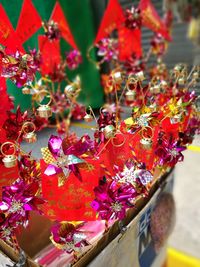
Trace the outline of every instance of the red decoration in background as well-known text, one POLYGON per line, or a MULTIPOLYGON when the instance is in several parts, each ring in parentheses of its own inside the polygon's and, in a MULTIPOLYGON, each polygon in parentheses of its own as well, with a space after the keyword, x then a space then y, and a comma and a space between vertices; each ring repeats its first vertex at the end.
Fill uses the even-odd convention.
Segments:
POLYGON ((4 123, 7 118, 7 111, 10 111, 13 107, 13 106, 12 102, 7 93, 6 89, 6 82, 5 78, 1 77, 0 78, 0 97, 1 101, 0 110, 0 143, 7 141, 6 134, 6 133, 2 128, 2 127, 4 123))
POLYGON ((54 40, 53 42, 49 41, 47 37, 45 36, 38 36, 39 46, 42 58, 41 71, 43 76, 47 74, 51 73, 54 71, 55 67, 61 63, 60 46, 60 41, 58 40, 54 40))
POLYGON ((24 0, 20 15, 17 26, 16 31, 17 35, 19 38, 22 44, 28 40, 41 26, 42 25, 42 21, 38 13, 31 0, 24 0))
POLYGON ((128 59, 134 54, 136 54, 139 58, 142 54, 141 39, 141 30, 139 29, 129 29, 126 27, 121 27, 118 32, 119 34, 119 59, 123 61, 128 59))
POLYGON ((120 5, 118 1, 119 0, 110 0, 103 16, 96 38, 94 42, 94 44, 98 43, 100 40, 108 36, 113 30, 118 28, 124 20, 124 15, 123 10, 120 5))
POLYGON ((8 17, 2 5, 0 3, 0 44, 5 46, 10 52, 14 52, 17 50, 24 52, 24 50, 19 39, 18 38, 8 17))
POLYGON ((58 178, 56 175, 48 176, 44 174, 44 172, 47 166, 42 159, 41 161, 42 185, 42 193, 44 198, 48 203, 44 204, 44 214, 51 219, 55 220, 66 221, 89 221, 96 220, 96 212, 92 209, 91 204, 95 196, 93 190, 98 184, 99 180, 99 162, 96 160, 87 160, 87 164, 81 165, 83 166, 79 168, 81 173, 82 179, 82 183, 71 173, 62 187, 58 187, 58 178))
POLYGON ((78 49, 73 36, 71 32, 70 28, 66 19, 63 11, 59 3, 60 2, 56 2, 56 3, 53 10, 50 20, 54 20, 53 21, 58 23, 60 31, 62 36, 66 41, 68 43, 75 49, 78 49))
POLYGON ((160 33, 166 40, 171 41, 172 39, 169 33, 167 28, 159 16, 156 10, 151 2, 151 0, 141 0, 139 4, 139 9, 141 10, 142 20, 142 24, 153 31, 157 33, 160 33))
POLYGON ((2 187, 5 186, 9 186, 15 181, 16 181, 19 176, 19 171, 18 166, 13 167, 8 169, 9 168, 4 167, 4 165, 2 164, 0 164, 0 171, 1 175, 0 184, 0 200, 1 202, 2 191, 2 187))

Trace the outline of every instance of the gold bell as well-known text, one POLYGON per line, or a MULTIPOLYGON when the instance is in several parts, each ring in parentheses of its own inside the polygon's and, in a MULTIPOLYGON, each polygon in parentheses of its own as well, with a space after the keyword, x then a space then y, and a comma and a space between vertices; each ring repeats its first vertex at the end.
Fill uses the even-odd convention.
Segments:
POLYGON ((90 114, 86 114, 84 117, 85 122, 89 122, 93 121, 93 116, 90 114))
POLYGON ((161 81, 160 85, 162 89, 167 89, 168 85, 166 81, 162 80, 164 81, 161 81))
POLYGON ((147 150, 152 148, 152 142, 151 138, 142 138, 140 141, 141 144, 143 148, 147 150))
POLYGON ((143 71, 141 71, 135 74, 137 78, 141 81, 145 80, 145 77, 143 71))
POLYGON ((156 94, 160 93, 160 86, 158 85, 156 85, 150 88, 151 93, 156 94))
POLYGON ((30 88, 26 87, 25 86, 22 90, 22 93, 26 95, 29 94, 30 94, 30 88))
POLYGON ((113 79, 115 83, 121 83, 122 81, 122 77, 121 72, 116 72, 112 74, 113 79))
POLYGON ((110 138, 114 137, 115 133, 115 127, 112 125, 108 125, 104 128, 103 132, 106 139, 110 139, 110 138))
POLYGON ((77 86, 76 88, 75 84, 69 84, 71 85, 67 85, 64 90, 64 91, 66 95, 67 96, 71 97, 72 96, 76 93, 77 86))
POLYGON ((37 107, 38 115, 42 118, 48 118, 52 115, 52 111, 50 107, 51 106, 45 105, 41 105, 38 109, 37 107))
POLYGON ((184 85, 185 83, 185 79, 183 78, 179 78, 178 81, 179 86, 180 85, 184 85))
POLYGON ((132 91, 130 90, 126 92, 125 97, 127 101, 131 101, 135 100, 135 91, 132 91))
POLYGON ((33 143, 37 141, 37 137, 35 133, 33 132, 28 132, 30 133, 26 133, 23 135, 23 139, 28 143, 33 143))
POLYGON ((180 72, 183 68, 184 67, 180 64, 177 64, 174 68, 175 73, 176 72, 180 72))
POLYGON ((14 155, 5 155, 5 156, 2 160, 4 164, 5 167, 7 168, 11 168, 16 166, 17 164, 17 157, 14 155))
POLYGON ((195 80, 199 78, 199 73, 198 72, 194 72, 192 75, 193 79, 195 79, 195 80))

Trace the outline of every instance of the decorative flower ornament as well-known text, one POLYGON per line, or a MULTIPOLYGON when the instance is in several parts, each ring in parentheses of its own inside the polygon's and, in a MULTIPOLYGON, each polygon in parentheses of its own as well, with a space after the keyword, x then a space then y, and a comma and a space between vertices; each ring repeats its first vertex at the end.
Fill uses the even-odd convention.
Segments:
POLYGON ((163 56, 165 54, 166 50, 166 42, 164 38, 163 38, 161 34, 157 33, 155 33, 151 41, 152 52, 157 55, 159 56, 163 56))
POLYGON ((13 234, 14 229, 21 225, 25 227, 28 225, 30 211, 36 211, 41 213, 38 206, 44 204, 45 201, 41 198, 37 196, 39 188, 39 184, 36 182, 26 183, 21 179, 19 179, 10 186, 4 186, 2 189, 2 200, 0 203, 0 209, 2 221, 1 222, 1 228, 0 232, 1 238, 6 241, 11 239, 13 234))
POLYGON ((126 209, 133 207, 133 206, 132 202, 137 195, 136 191, 132 185, 127 183, 121 185, 115 181, 100 181, 100 185, 94 188, 95 195, 95 199, 91 204, 92 208, 93 208, 98 212, 99 216, 102 220, 118 219, 122 220, 125 217, 126 213, 126 209))
POLYGON ((34 124, 37 132, 46 126, 47 126, 47 120, 39 117, 37 116, 28 116, 28 112, 27 111, 23 112, 21 112, 20 106, 18 106, 16 112, 16 113, 10 111, 6 113, 8 113, 8 117, 5 121, 3 125, 3 129, 5 130, 7 139, 10 140, 21 142, 22 140, 22 130, 23 126, 26 122, 30 122, 34 124))
POLYGON ((132 162, 127 162, 124 166, 123 171, 121 172, 118 171, 115 177, 114 176, 114 180, 118 181, 120 183, 131 183, 134 187, 136 183, 141 183, 141 187, 144 186, 145 186, 150 183, 153 179, 153 175, 149 171, 144 168, 139 167, 138 164, 135 163, 131 161, 132 162))
POLYGON ((32 51, 31 49, 29 54, 22 54, 21 52, 17 51, 13 54, 9 55, 7 55, 5 51, 1 51, 3 55, 1 58, 1 66, 2 64, 1 71, 1 76, 6 78, 10 78, 16 85, 17 87, 21 87, 27 83, 32 82, 34 78, 36 73, 39 69, 39 68, 41 61, 39 53, 38 54, 34 48, 32 51))
POLYGON ((134 8, 133 5, 131 9, 127 9, 125 12, 125 22, 124 22, 126 27, 129 29, 135 29, 139 28, 140 29, 142 25, 142 20, 141 13, 140 9, 136 8, 134 8))
POLYGON ((79 180, 82 180, 78 167, 76 165, 84 162, 83 160, 79 158, 72 154, 67 153, 65 154, 63 150, 62 145, 63 140, 60 137, 52 135, 51 136, 48 142, 48 148, 43 148, 41 149, 44 161, 49 164, 48 165, 44 173, 49 176, 51 175, 58 174, 59 179, 58 182, 58 186, 62 186, 65 182, 71 171, 72 171, 79 180))
POLYGON ((45 34, 50 41, 57 40, 59 40, 61 37, 61 33, 59 29, 58 23, 53 21, 53 20, 48 21, 50 22, 43 22, 43 29, 44 27, 45 34))
POLYGON ((82 57, 80 51, 79 51, 75 49, 71 51, 66 54, 66 64, 69 69, 72 70, 76 69, 79 65, 80 64, 82 63, 82 57))
POLYGON ((112 60, 117 60, 118 58, 118 44, 117 40, 109 38, 104 38, 96 45, 98 49, 97 55, 101 57, 102 57, 102 63, 105 62, 110 62, 112 60))
POLYGON ((160 133, 160 136, 158 141, 157 146, 155 150, 155 153, 158 157, 158 164, 162 166, 166 165, 172 167, 178 162, 183 161, 184 157, 182 153, 186 148, 186 147, 178 145, 178 141, 176 140, 167 140, 163 133, 160 133))
POLYGON ((52 226, 51 231, 51 235, 50 239, 52 242, 56 247, 65 251, 68 253, 76 252, 80 252, 82 247, 89 245, 88 241, 86 240, 87 236, 87 232, 79 230, 79 228, 81 224, 79 223, 75 225, 75 224, 67 222, 59 222, 52 226))

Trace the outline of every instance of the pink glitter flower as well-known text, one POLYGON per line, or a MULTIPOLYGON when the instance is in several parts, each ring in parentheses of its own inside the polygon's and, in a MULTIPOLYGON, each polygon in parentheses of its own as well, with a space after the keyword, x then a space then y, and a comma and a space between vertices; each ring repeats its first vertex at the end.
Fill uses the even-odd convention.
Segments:
POLYGON ((137 193, 133 186, 129 183, 120 185, 115 181, 102 181, 101 179, 99 186, 95 187, 94 190, 96 198, 91 204, 92 208, 93 208, 97 211, 99 215, 102 220, 116 219, 120 219, 121 220, 125 217, 127 208, 133 207, 133 204, 131 202, 137 195, 137 193))

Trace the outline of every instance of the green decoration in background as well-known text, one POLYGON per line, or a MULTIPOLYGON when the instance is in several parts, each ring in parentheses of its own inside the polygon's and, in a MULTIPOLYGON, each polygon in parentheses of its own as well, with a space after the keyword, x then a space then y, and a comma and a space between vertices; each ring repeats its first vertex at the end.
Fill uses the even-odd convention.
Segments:
MULTIPOLYGON (((92 8, 89 0, 59 0, 60 3, 64 12, 77 45, 82 55, 83 61, 79 68, 73 71, 68 70, 67 73, 68 77, 72 80, 78 74, 80 75, 82 84, 82 90, 79 99, 79 101, 87 106, 90 105, 94 108, 99 108, 103 102, 103 90, 100 84, 100 75, 95 65, 88 60, 86 55, 88 47, 91 45, 95 37, 95 33, 93 19, 92 8)), ((18 18, 20 14, 23 1, 21 0, 1 0, 1 2, 15 30, 16 28, 18 18)), ((20 88, 18 88, 10 81, 7 82, 8 89, 8 93, 15 97, 15 107, 20 104, 22 110, 30 108, 31 102, 31 97, 28 95, 23 95, 20 88)), ((49 20, 52 11, 56 1, 54 0, 43 1, 39 0, 31 0, 43 20, 49 20)), ((31 48, 32 49, 36 47, 38 50, 38 43, 37 36, 44 33, 42 28, 37 32, 23 45, 25 49, 31 48)), ((70 46, 63 40, 61 40, 61 48, 62 56, 65 56, 65 52, 70 50, 70 46)))

